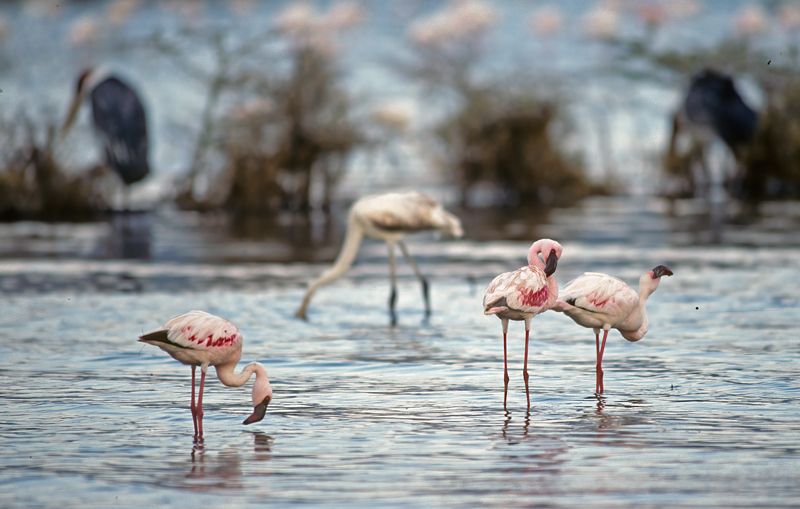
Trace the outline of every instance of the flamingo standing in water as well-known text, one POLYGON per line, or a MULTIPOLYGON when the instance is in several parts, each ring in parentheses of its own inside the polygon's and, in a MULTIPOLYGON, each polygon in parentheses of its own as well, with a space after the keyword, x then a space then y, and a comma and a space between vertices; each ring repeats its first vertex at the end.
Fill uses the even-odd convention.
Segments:
POLYGON ((623 281, 615 277, 600 273, 585 273, 569 283, 552 309, 564 313, 581 326, 593 329, 596 336, 596 394, 602 394, 604 390, 603 383, 602 358, 609 328, 616 328, 624 338, 631 342, 641 340, 648 331, 648 319, 645 307, 646 300, 658 287, 662 276, 670 276, 674 273, 665 265, 658 265, 651 271, 646 272, 640 277, 638 293, 623 281), (601 346, 599 339, 599 330, 605 330, 601 346))
POLYGON ((273 394, 264 366, 257 362, 248 363, 239 374, 234 374, 234 369, 241 357, 243 338, 239 329, 226 320, 202 311, 195 310, 172 318, 162 327, 142 335, 138 341, 157 346, 180 362, 191 366, 192 372, 191 408, 196 436, 202 436, 202 400, 205 376, 209 366, 214 366, 219 380, 228 387, 239 387, 244 385, 255 372, 256 378, 252 391, 253 413, 242 424, 250 424, 262 420, 273 394), (195 406, 195 371, 197 366, 201 366, 201 379, 198 400, 195 406))
POLYGON ((529 334, 531 319, 536 315, 549 309, 558 299, 558 285, 552 276, 556 269, 558 260, 562 253, 562 247, 558 242, 548 239, 542 239, 533 243, 528 254, 528 265, 517 270, 498 275, 487 287, 483 302, 485 315, 495 315, 502 320, 504 347, 504 380, 505 384, 504 409, 506 405, 509 379, 507 367, 507 333, 509 320, 525 321, 525 355, 523 373, 526 389, 526 393, 529 409, 530 402, 527 365, 529 334))
POLYGON ((306 310, 313 294, 320 287, 333 281, 342 275, 352 264, 364 236, 385 241, 389 250, 391 289, 389 308, 392 325, 396 323, 395 305, 396 297, 396 284, 394 250, 395 243, 399 246, 421 283, 426 315, 430 316, 430 308, 427 281, 410 255, 402 239, 406 234, 428 230, 437 230, 449 233, 456 237, 463 236, 463 231, 459 219, 447 211, 437 202, 427 195, 418 192, 394 193, 370 196, 360 199, 352 207, 349 214, 346 236, 343 245, 334 265, 309 285, 300 307, 294 315, 306 320, 306 310))

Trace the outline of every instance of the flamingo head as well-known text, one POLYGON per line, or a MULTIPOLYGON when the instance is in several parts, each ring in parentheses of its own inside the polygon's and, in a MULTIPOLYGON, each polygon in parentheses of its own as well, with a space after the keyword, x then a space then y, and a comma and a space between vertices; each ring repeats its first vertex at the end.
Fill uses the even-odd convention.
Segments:
POLYGON ((549 278, 556 270, 558 260, 562 254, 562 246, 556 241, 549 239, 540 239, 532 244, 528 254, 528 264, 532 266, 536 266, 543 269, 545 273, 549 278))
POLYGON ((256 371, 257 375, 252 392, 252 399, 254 407, 254 412, 242 423, 246 425, 260 421, 264 418, 268 406, 273 396, 273 392, 266 374, 266 370, 258 363, 256 371))
POLYGON ((643 291, 648 295, 652 294, 657 289, 662 276, 670 276, 674 274, 669 268, 663 265, 659 265, 651 271, 646 272, 641 276, 639 284, 640 284, 640 292, 643 291))
POLYGON ((657 279, 663 276, 672 276, 673 272, 669 268, 664 265, 657 265, 652 271, 652 279, 657 279))
POLYGON ((268 406, 272 398, 271 395, 266 397, 258 404, 254 406, 254 410, 252 414, 245 420, 243 422, 245 425, 260 421, 264 418, 268 406))

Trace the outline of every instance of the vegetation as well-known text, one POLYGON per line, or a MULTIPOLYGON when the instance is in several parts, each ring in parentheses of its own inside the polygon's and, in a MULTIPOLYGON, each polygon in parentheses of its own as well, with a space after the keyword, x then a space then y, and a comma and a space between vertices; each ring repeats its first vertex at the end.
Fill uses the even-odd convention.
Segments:
POLYGON ((0 192, 0 220, 35 219, 39 220, 92 219, 98 211, 108 208, 102 191, 102 181, 106 174, 102 165, 70 174, 52 157, 55 138, 55 125, 46 125, 44 141, 37 140, 37 130, 33 123, 21 113, 15 119, 24 121, 13 123, 6 119, 0 121, 0 130, 4 135, 0 140, 0 192))
POLYGON ((496 14, 489 4, 472 0, 450 3, 443 10, 412 24, 409 34, 414 50, 413 61, 405 66, 406 72, 426 85, 430 94, 446 100, 453 105, 435 129, 446 168, 454 172, 461 188, 462 202, 469 206, 471 191, 479 186, 493 188, 494 203, 508 205, 568 205, 587 195, 591 189, 583 174, 580 158, 566 153, 554 140, 569 135, 569 122, 555 94, 546 95, 538 93, 541 83, 524 76, 507 75, 492 79, 480 76, 476 69, 484 62, 485 37, 496 21, 496 14))

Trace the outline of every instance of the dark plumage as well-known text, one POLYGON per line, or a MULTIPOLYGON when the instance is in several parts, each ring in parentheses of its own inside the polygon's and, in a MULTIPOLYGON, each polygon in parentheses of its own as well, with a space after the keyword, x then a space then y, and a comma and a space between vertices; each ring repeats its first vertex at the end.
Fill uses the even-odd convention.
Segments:
POLYGON ((127 186, 145 178, 150 170, 148 162, 148 144, 146 118, 143 106, 134 90, 117 78, 112 76, 98 83, 91 92, 91 101, 93 118, 96 129, 102 137, 108 163, 116 172, 127 186))
POLYGON ((751 140, 756 130, 758 119, 757 113, 746 104, 738 93, 732 80, 729 76, 715 71, 706 69, 693 76, 687 96, 684 102, 684 110, 689 120, 695 124, 709 127, 732 149, 751 140))

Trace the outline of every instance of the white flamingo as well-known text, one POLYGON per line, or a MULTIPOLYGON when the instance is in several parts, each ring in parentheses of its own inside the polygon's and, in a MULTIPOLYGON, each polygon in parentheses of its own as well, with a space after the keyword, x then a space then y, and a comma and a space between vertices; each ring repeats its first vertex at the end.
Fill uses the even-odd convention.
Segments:
POLYGON ((665 265, 659 265, 651 271, 646 272, 640 277, 638 293, 622 280, 605 274, 597 273, 585 273, 569 283, 552 309, 564 313, 580 325, 587 328, 592 328, 596 336, 596 393, 602 394, 604 390, 603 383, 603 373, 601 365, 608 332, 612 328, 616 328, 624 338, 631 342, 641 340, 648 331, 648 319, 645 306, 647 298, 658 288, 662 276, 670 276, 674 273, 665 265), (601 346, 599 339, 599 329, 605 330, 601 346))
POLYGON ((273 394, 264 366, 257 362, 248 363, 239 374, 234 374, 234 369, 241 357, 243 338, 239 329, 226 320, 202 311, 195 310, 172 318, 162 327, 142 335, 138 341, 157 346, 182 363, 191 366, 192 372, 191 408, 196 436, 202 436, 202 399, 205 376, 209 366, 214 366, 219 380, 227 387, 239 387, 244 385, 255 372, 256 378, 252 391, 253 413, 242 424, 250 424, 262 420, 273 394), (195 368, 201 366, 201 379, 198 400, 195 406, 195 368))
POLYGON ((421 282, 426 314, 430 316, 430 308, 427 281, 410 255, 402 239, 406 234, 428 230, 437 230, 449 233, 456 237, 463 236, 463 231, 459 219, 447 211, 437 202, 427 195, 418 192, 392 193, 365 197, 357 201, 350 210, 345 240, 334 265, 309 285, 300 307, 294 315, 306 320, 306 310, 313 294, 318 288, 331 282, 339 277, 352 265, 364 236, 384 241, 388 244, 391 285, 389 308, 392 324, 396 323, 395 307, 396 289, 394 246, 398 245, 421 282))
POLYGON ((533 243, 528 254, 528 265, 517 270, 498 275, 488 286, 483 299, 484 311, 485 315, 495 315, 502 320, 504 347, 504 379, 505 385, 504 408, 506 404, 509 379, 507 367, 507 333, 509 320, 525 321, 525 357, 523 371, 528 407, 530 407, 527 364, 529 334, 531 319, 536 315, 549 309, 555 303, 558 296, 558 286, 552 275, 556 269, 558 260, 562 253, 562 247, 558 242, 548 239, 542 239, 533 243))

